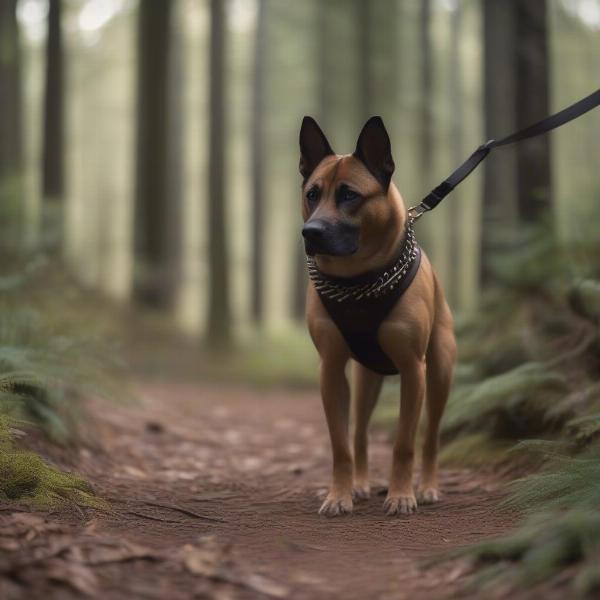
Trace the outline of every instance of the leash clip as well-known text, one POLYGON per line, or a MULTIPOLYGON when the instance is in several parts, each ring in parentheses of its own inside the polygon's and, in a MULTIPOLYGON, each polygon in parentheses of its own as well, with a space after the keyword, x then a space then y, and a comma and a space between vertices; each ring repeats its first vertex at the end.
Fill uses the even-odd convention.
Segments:
POLYGON ((422 204, 424 203, 419 203, 421 204, 408 208, 408 216, 414 221, 416 221, 429 209, 422 204))

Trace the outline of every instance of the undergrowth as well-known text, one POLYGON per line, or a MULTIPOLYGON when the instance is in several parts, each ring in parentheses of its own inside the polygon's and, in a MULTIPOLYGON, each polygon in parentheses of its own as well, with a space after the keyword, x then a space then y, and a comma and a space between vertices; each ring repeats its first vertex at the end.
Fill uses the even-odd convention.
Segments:
POLYGON ((23 303, 29 278, 35 276, 36 268, 23 268, 15 274, 0 278, 0 500, 25 502, 39 507, 50 507, 62 502, 92 505, 99 503, 83 479, 75 475, 65 473, 43 460, 39 455, 23 448, 27 441, 27 434, 21 431, 23 440, 15 438, 16 428, 37 427, 54 442, 65 443, 73 439, 82 410, 80 399, 87 395, 114 397, 123 394, 123 382, 119 376, 121 367, 113 352, 91 336, 56 331, 40 313, 23 303))
MULTIPOLYGON (((475 317, 457 323, 460 356, 453 389, 443 421, 443 434, 446 443, 445 460, 453 454, 453 444, 460 444, 463 435, 479 434, 483 445, 498 446, 497 442, 539 437, 550 439, 563 438, 586 443, 598 433, 593 415, 600 411, 600 265, 593 257, 600 257, 600 242, 589 239, 576 250, 578 256, 588 257, 575 265, 564 258, 573 256, 560 246, 545 227, 529 231, 516 251, 498 260, 496 266, 497 284, 485 294, 482 308, 475 317)), ((499 462, 507 457, 503 452, 496 457, 499 462)))
POLYGON ((571 594, 590 595, 600 592, 600 263, 600 243, 595 237, 569 247, 568 251, 557 243, 546 229, 531 232, 527 244, 497 262, 498 285, 487 294, 479 316, 458 324, 460 358, 455 385, 446 412, 443 429, 446 445, 443 456, 446 462, 460 462, 463 467, 484 455, 488 466, 531 459, 530 465, 538 465, 537 471, 515 482, 504 505, 524 511, 525 519, 515 532, 500 539, 485 541, 462 552, 475 559, 476 571, 471 583, 479 589, 499 584, 531 586, 552 581, 571 587, 571 594))
MULTIPOLYGON (((503 504, 525 510, 528 518, 515 533, 502 538, 483 542, 467 550, 467 554, 474 558, 479 569, 471 585, 480 587, 510 581, 529 586, 562 576, 565 570, 570 570, 568 580, 574 592, 585 596, 600 592, 600 443, 596 442, 584 451, 575 453, 573 446, 554 442, 523 442, 516 450, 541 454, 547 461, 546 469, 515 482, 512 487, 512 493, 503 504)), ((597 424, 600 428, 600 417, 596 417, 597 424)))

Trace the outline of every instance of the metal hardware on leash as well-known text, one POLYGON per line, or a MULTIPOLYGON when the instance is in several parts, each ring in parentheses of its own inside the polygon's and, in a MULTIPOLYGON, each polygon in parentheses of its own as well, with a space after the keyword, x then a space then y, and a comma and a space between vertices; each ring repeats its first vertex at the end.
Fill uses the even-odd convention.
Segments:
POLYGON ((409 218, 414 222, 418 220, 428 209, 421 204, 408 208, 408 214, 409 218))

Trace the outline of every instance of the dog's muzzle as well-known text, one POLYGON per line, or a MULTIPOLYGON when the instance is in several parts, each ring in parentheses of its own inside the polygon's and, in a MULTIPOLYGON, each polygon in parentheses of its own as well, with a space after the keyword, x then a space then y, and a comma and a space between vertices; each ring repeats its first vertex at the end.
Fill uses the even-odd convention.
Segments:
POLYGON ((318 254, 333 256, 346 256, 354 254, 358 250, 359 242, 359 228, 352 224, 341 221, 332 222, 321 219, 311 219, 303 225, 302 234, 304 238, 306 255, 311 256, 318 254))

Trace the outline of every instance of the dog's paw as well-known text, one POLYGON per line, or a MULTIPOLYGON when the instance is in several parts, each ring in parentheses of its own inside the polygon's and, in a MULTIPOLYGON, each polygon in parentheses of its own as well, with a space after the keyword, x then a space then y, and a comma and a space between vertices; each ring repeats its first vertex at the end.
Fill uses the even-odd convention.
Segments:
POLYGON ((389 494, 384 503, 384 509, 387 516, 406 515, 416 512, 417 508, 417 503, 414 495, 406 496, 389 496, 389 494))
POLYGON ((318 513, 320 515, 330 517, 345 515, 351 514, 353 508, 352 495, 339 495, 330 492, 321 506, 318 513))
POLYGON ((367 483, 355 483, 352 494, 353 498, 358 501, 366 500, 370 498, 370 485, 367 483))
POLYGON ((424 505, 437 503, 439 500, 439 494, 438 490, 434 487, 427 487, 419 490, 418 497, 418 503, 424 505))

